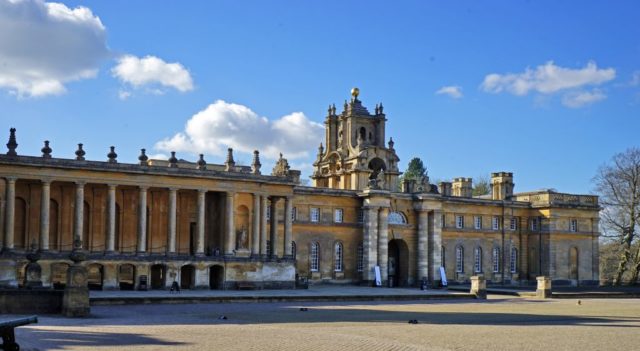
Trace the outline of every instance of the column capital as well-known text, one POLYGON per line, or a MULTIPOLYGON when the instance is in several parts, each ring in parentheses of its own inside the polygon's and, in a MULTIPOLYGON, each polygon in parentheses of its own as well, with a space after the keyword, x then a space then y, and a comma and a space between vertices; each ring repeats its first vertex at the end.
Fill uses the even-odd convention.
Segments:
POLYGON ((40 179, 41 183, 43 186, 45 185, 49 186, 53 181, 53 178, 45 177, 40 179))
POLYGON ((84 187, 87 183, 87 181, 81 180, 77 180, 76 182, 75 180, 76 187, 84 187))
POLYGON ((202 194, 207 194, 205 193, 209 190, 205 188, 200 188, 196 190, 199 192, 197 193, 202 194))
POLYGON ((9 177, 5 177, 6 181, 10 183, 15 183, 17 181, 18 177, 12 176, 7 176, 9 177))
POLYGON ((234 191, 229 191, 225 192, 225 193, 227 197, 232 197, 236 195, 236 192, 234 191))
POLYGON ((111 191, 111 189, 115 190, 116 189, 118 185, 116 184, 107 184, 108 187, 111 191))
POLYGON ((168 190, 174 192, 176 192, 181 189, 177 187, 169 187, 168 190))
POLYGON ((366 205, 362 207, 365 210, 377 210, 381 207, 380 206, 366 205))
POLYGON ((138 187, 140 191, 147 191, 150 187, 146 185, 142 185, 138 187))

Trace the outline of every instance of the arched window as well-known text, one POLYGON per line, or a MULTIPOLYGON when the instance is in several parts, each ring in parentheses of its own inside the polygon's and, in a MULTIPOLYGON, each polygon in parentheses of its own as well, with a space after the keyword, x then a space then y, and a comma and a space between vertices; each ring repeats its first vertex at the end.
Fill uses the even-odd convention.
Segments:
POLYGON ((357 261, 357 272, 363 272, 364 253, 363 244, 362 242, 358 244, 357 251, 357 255, 356 253, 357 261))
POLYGON ((456 272, 460 273, 463 272, 464 262, 464 251, 462 246, 458 246, 457 248, 456 246, 456 272))
POLYGON ((476 247, 474 251, 474 273, 478 273, 482 272, 482 250, 480 247, 476 247))
POLYGON ((311 244, 310 251, 309 260, 310 258, 310 270, 311 272, 315 272, 319 271, 319 243, 315 242, 311 244))
POLYGON ((334 246, 334 271, 338 272, 342 272, 343 270, 343 248, 342 243, 338 242, 336 242, 334 246))
POLYGON ((407 224, 407 220, 404 214, 401 212, 393 211, 395 212, 390 212, 388 216, 388 223, 391 224, 407 224))
POLYGON ((516 273, 518 268, 517 265, 518 253, 516 248, 514 247, 511 248, 510 263, 510 272, 512 273, 516 273))
POLYGON ((296 252, 297 250, 295 241, 293 241, 291 242, 291 246, 292 258, 295 259, 296 259, 296 252))
POLYGON ((361 127, 359 131, 360 133, 360 138, 364 141, 366 141, 366 129, 363 127, 361 127))
POLYGON ((500 272, 500 250, 498 247, 494 247, 493 250, 492 254, 493 264, 493 273, 500 272))

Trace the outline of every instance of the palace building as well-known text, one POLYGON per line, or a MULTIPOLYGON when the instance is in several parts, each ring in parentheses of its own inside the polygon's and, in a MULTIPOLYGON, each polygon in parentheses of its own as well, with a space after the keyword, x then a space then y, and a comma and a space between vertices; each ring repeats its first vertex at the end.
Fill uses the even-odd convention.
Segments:
POLYGON ((168 161, 150 160, 142 149, 138 164, 119 163, 114 146, 103 161, 86 160, 80 143, 74 159, 55 158, 48 141, 36 157, 20 154, 15 129, 11 129, 6 154, 0 155, 0 286, 15 287, 23 284, 28 251, 40 251, 43 285, 57 287, 65 285, 70 252, 75 245, 86 252, 90 287, 98 289, 166 289, 175 281, 185 288, 225 289, 248 288, 294 288, 299 281, 374 285, 377 270, 384 286, 415 286, 424 279, 437 286, 442 280, 442 271, 449 283, 468 282, 471 276, 482 275, 491 283, 528 284, 541 275, 548 276, 557 284, 594 284, 599 281, 598 238, 599 206, 597 196, 565 194, 550 190, 514 193, 514 175, 509 172, 491 173, 491 195, 472 197, 472 179, 462 177, 432 185, 428 176, 401 180, 393 139, 385 136, 386 115, 382 104, 376 105, 372 114, 359 99, 357 88, 339 113, 332 104, 325 119, 326 137, 319 148, 310 186, 301 186, 299 171, 292 170, 282 155, 270 173, 262 169, 258 150, 249 166, 236 165, 231 148, 223 165, 207 164, 202 155, 195 163, 177 159, 174 152, 168 161))

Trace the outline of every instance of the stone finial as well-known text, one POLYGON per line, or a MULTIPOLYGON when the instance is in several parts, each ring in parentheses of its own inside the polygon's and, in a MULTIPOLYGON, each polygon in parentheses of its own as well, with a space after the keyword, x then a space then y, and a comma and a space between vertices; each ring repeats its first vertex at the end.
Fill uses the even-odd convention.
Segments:
POLYGON ((140 165, 145 166, 149 165, 148 164, 148 159, 149 159, 147 155, 146 154, 146 149, 142 147, 140 156, 138 158, 140 162, 140 165))
POLYGON ((329 105, 328 110, 328 116, 332 116, 332 109, 331 105, 329 105))
POLYGON ((171 151, 171 156, 168 161, 169 161, 169 167, 172 168, 177 168, 178 166, 178 160, 175 155, 176 153, 175 151, 171 151))
POLYGON ((394 144, 395 144, 392 138, 390 138, 388 144, 388 149, 390 150, 394 150, 394 144))
POLYGON ((335 104, 332 104, 331 109, 331 113, 332 115, 336 115, 336 108, 335 104))
POLYGON ((317 157, 319 161, 322 157, 324 153, 324 148, 322 143, 321 142, 318 148, 318 152, 317 157))
POLYGON ((344 106, 344 112, 347 112, 348 108, 348 104, 346 99, 344 102, 343 108, 344 106))
POLYGON ((203 154, 199 154, 199 158, 197 162, 197 169, 200 170, 206 170, 206 164, 207 164, 205 160, 204 161, 204 156, 203 154))
POLYGON ((235 162, 233 158, 233 150, 232 148, 228 148, 227 157, 225 163, 225 171, 233 171, 235 166, 235 162))
POLYGON ((374 110, 376 115, 380 114, 379 113, 379 106, 377 103, 375 106, 375 110, 374 110))
POLYGON ((280 156, 273 169, 272 174, 274 176, 276 176, 285 177, 290 175, 290 167, 288 163, 287 159, 283 158, 282 152, 281 154, 280 152, 280 156))
POLYGON ((261 166, 261 164, 259 156, 259 152, 258 150, 254 150, 254 154, 252 163, 251 168, 251 173, 254 174, 259 175, 261 174, 260 170, 261 166))
POLYGON ((117 163, 117 154, 115 151, 115 146, 110 146, 110 151, 107 155, 109 164, 110 163, 117 163))
POLYGON ((8 143, 6 145, 8 149, 7 155, 10 156, 17 156, 17 152, 15 151, 18 146, 17 142, 16 141, 16 134, 15 136, 16 129, 14 128, 10 128, 10 135, 8 143))
POLYGON ((53 156, 51 156, 52 150, 49 144, 49 142, 50 141, 46 140, 44 142, 44 147, 41 149, 43 158, 49 159, 53 156))
POLYGON ((78 148, 75 153, 76 157, 76 160, 83 161, 86 159, 84 157, 86 153, 83 149, 83 145, 82 143, 78 143, 78 148))
POLYGON ((379 105, 379 114, 383 114, 383 105, 381 102, 379 105))

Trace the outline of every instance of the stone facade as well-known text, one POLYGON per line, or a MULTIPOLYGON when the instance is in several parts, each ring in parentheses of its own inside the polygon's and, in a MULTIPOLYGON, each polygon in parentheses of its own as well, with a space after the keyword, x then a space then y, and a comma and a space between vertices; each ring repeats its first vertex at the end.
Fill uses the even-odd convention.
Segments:
POLYGON ((382 284, 396 286, 415 285, 424 278, 437 285, 441 280, 440 267, 444 267, 448 282, 468 282, 471 276, 482 276, 489 283, 535 283, 537 276, 544 275, 561 284, 589 284, 598 282, 598 200, 596 196, 563 194, 552 191, 514 193, 513 173, 502 172, 492 174, 492 196, 471 197, 472 178, 460 178, 434 185, 425 177, 398 185, 398 159, 391 139, 385 144, 386 116, 380 103, 371 115, 354 92, 339 116, 333 104, 327 113, 325 144, 320 147, 312 177, 314 186, 300 186, 300 171, 292 170, 282 155, 270 176, 260 172, 259 152, 255 151, 252 166, 235 165, 231 149, 224 165, 207 164, 202 155, 197 162, 179 161, 174 153, 169 161, 149 160, 143 150, 138 164, 120 164, 113 146, 104 161, 85 160, 81 145, 74 159, 59 159, 46 141, 42 156, 25 156, 18 152, 14 130, 8 144, 9 152, 0 156, 0 233, 2 237, 0 260, 0 286, 15 287, 24 283, 27 249, 34 241, 40 249, 43 287, 62 286, 67 282, 66 272, 72 263, 68 258, 75 237, 79 239, 88 259, 80 264, 86 267, 89 287, 107 289, 166 289, 175 281, 185 288, 222 289, 245 288, 294 288, 296 276, 315 282, 371 284, 376 280, 375 267, 379 267, 382 284))

